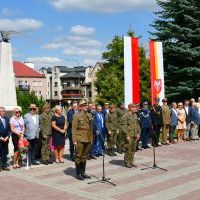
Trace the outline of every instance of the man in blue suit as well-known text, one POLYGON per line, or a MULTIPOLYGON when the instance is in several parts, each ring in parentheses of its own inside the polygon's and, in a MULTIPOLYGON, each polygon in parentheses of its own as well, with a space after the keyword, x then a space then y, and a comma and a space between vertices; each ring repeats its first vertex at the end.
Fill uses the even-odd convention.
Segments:
POLYGON ((2 170, 9 171, 9 168, 7 166, 7 160, 8 150, 8 146, 10 134, 10 127, 9 120, 6 116, 5 118, 5 109, 4 107, 0 107, 0 152, 1 162, 1 166, 0 171, 2 170))

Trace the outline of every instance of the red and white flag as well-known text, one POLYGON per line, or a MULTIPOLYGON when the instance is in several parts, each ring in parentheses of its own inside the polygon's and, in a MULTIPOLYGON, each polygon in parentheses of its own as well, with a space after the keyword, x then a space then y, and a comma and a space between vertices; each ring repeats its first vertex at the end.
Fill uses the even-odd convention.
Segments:
POLYGON ((151 81, 151 98, 152 106, 155 102, 155 98, 158 97, 162 100, 165 96, 164 80, 164 76, 163 59, 163 51, 162 42, 151 41, 149 42, 150 56, 150 63, 151 81))
POLYGON ((124 39, 124 72, 125 92, 125 104, 127 108, 128 104, 133 103, 139 104, 140 102, 140 84, 139 65, 139 40, 140 39, 127 36, 125 36, 124 39))

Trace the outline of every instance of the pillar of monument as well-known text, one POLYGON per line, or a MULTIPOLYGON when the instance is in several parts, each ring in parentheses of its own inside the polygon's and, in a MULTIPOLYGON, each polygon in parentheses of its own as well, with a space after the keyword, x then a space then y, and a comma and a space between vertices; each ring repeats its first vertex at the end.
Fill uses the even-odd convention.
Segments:
POLYGON ((1 106, 5 107, 7 111, 9 111, 13 110, 13 108, 17 106, 16 92, 15 83, 15 78, 13 68, 12 51, 11 44, 8 42, 2 42, 4 41, 0 42, 0 106, 1 106))

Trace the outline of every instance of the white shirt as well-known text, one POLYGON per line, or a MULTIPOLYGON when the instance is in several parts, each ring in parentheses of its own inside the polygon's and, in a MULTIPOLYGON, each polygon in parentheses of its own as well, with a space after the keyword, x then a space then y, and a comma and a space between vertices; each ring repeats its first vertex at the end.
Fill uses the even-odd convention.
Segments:
POLYGON ((185 106, 185 109, 188 116, 188 113, 189 107, 187 106, 185 106))
POLYGON ((4 128, 6 127, 5 119, 4 118, 0 116, 0 118, 3 124, 4 128))
POLYGON ((36 125, 37 122, 36 117, 36 116, 37 115, 32 115, 32 119, 36 125))
POLYGON ((177 110, 173 108, 172 107, 172 112, 173 110, 177 117, 177 110))

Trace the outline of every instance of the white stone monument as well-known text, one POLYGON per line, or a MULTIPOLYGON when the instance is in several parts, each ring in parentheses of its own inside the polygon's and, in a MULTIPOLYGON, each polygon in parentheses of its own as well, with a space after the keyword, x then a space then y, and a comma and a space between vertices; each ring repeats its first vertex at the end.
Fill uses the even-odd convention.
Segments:
POLYGON ((2 40, 0 43, 0 106, 2 106, 6 108, 6 111, 12 111, 15 106, 17 106, 16 92, 15 83, 15 78, 13 69, 12 50, 11 44, 10 44, 8 40, 4 40, 3 36, 2 35, 2 40))

